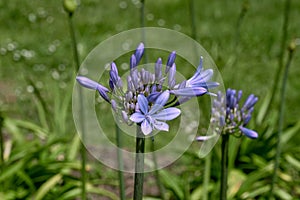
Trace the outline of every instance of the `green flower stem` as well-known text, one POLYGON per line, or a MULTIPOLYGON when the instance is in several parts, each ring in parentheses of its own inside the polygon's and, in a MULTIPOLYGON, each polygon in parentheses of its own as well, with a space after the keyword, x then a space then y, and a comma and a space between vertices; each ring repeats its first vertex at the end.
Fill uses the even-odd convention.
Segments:
POLYGON ((240 31, 243 20, 248 10, 249 5, 247 4, 249 4, 247 0, 244 0, 242 4, 241 12, 240 12, 237 22, 236 26, 235 41, 235 46, 237 47, 239 45, 240 37, 240 31))
POLYGON ((205 160, 204 177, 203 184, 203 188, 202 199, 204 200, 208 200, 208 190, 210 178, 211 162, 211 157, 212 153, 210 153, 206 156, 205 160))
POLYGON ((281 137, 283 129, 284 115, 285 101, 286 91, 286 87, 287 83, 288 75, 289 70, 293 56, 293 55, 295 48, 293 43, 292 43, 289 49, 289 56, 286 65, 285 64, 283 79, 280 94, 281 96, 280 101, 279 116, 279 120, 278 125, 279 123, 277 138, 276 155, 275 159, 274 170, 271 184, 270 195, 273 196, 274 188, 275 184, 277 180, 277 174, 279 166, 281 153, 282 146, 281 137))
POLYGON ((123 200, 125 200, 125 186, 124 182, 123 165, 123 156, 121 146, 122 148, 121 138, 121 134, 120 129, 116 123, 115 127, 116 131, 116 138, 118 149, 117 153, 118 163, 119 173, 118 171, 119 181, 120 199, 123 200))
MULTIPOLYGON (((83 104, 82 93, 82 89, 80 86, 79 90, 80 110, 81 115, 80 113, 81 129, 81 139, 82 141, 80 150, 81 158, 81 191, 82 189, 81 198, 82 200, 86 200, 87 199, 86 190, 86 181, 87 177, 86 168, 86 150, 84 145, 86 129, 85 128, 84 109, 83 104)), ((73 55, 75 63, 75 70, 76 74, 78 72, 80 67, 79 56, 78 52, 77 45, 73 23, 72 18, 73 15, 70 12, 68 19, 69 23, 69 27, 73 51, 73 55)))
POLYGON ((136 200, 142 200, 143 196, 143 184, 144 172, 143 174, 144 168, 144 155, 145 143, 145 139, 143 134, 141 130, 141 126, 139 125, 137 125, 136 138, 136 153, 135 168, 134 187, 134 195, 133 199, 136 200))
POLYGON ((189 0, 189 11, 190 15, 191 31, 191 37, 195 40, 197 40, 197 29, 195 17, 195 12, 194 7, 195 9, 194 0, 189 0))
POLYGON ((74 15, 70 14, 69 15, 68 20, 69 24, 69 28, 71 37, 72 46, 73 50, 73 54, 75 63, 75 69, 76 73, 77 73, 80 67, 79 56, 78 50, 77 47, 77 43, 75 33, 72 17, 74 15))
POLYGON ((278 67, 276 72, 273 86, 271 96, 266 112, 265 116, 267 116, 268 112, 272 109, 269 109, 269 108, 272 104, 275 97, 275 94, 277 94, 277 90, 279 82, 281 71, 282 73, 283 65, 284 65, 283 62, 284 55, 286 48, 287 37, 288 29, 289 18, 290 10, 290 0, 286 0, 285 3, 283 17, 282 35, 281 39, 280 50, 278 60, 278 67))
MULTIPOLYGON (((146 33, 144 28, 145 26, 145 1, 147 0, 141 0, 140 3, 141 1, 140 14, 140 27, 142 28, 141 32, 141 36, 142 42, 143 42, 145 46, 146 44, 146 33)), ((144 63, 145 65, 148 61, 147 51, 145 49, 144 54, 144 63)), ((146 64, 146 68, 147 70, 147 66, 146 64)))
POLYGON ((222 135, 222 144, 221 149, 222 153, 221 164, 221 176, 220 193, 220 200, 226 200, 227 198, 227 187, 228 169, 228 157, 229 135, 225 133, 225 134, 222 135))
POLYGON ((0 170, 2 173, 2 168, 4 165, 4 139, 3 135, 2 130, 4 119, 1 114, 1 111, 0 114, 0 160, 1 158, 0 162, 1 160, 0 164, 1 168, 0 170))

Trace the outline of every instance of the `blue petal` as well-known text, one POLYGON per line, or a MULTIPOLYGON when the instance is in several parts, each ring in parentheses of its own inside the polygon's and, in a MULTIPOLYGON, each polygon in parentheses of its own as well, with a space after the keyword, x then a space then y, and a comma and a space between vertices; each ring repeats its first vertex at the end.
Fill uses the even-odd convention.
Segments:
POLYGON ((145 121, 145 116, 143 114, 139 113, 134 113, 130 116, 130 120, 136 123, 141 123, 144 119, 145 121))
POLYGON ((169 94, 169 90, 167 90, 165 91, 159 95, 159 96, 156 100, 154 105, 152 107, 149 112, 150 115, 155 113, 159 110, 163 108, 163 107, 167 102, 169 98, 170 92, 169 94))
POLYGON ((245 128, 245 127, 240 126, 239 128, 244 135, 252 139, 256 139, 258 137, 258 133, 253 130, 245 128))
POLYGON ((200 72, 202 71, 203 65, 203 55, 202 57, 201 55, 199 64, 197 68, 197 72, 201 73, 200 72))
POLYGON ((106 92, 99 87, 98 86, 97 90, 102 98, 109 103, 110 103, 110 100, 107 94, 107 92, 106 92))
POLYGON ((193 82, 192 87, 199 87, 210 88, 214 88, 219 86, 219 83, 217 82, 196 82, 198 83, 194 83, 193 82))
POLYGON ((146 97, 142 94, 138 95, 138 103, 139 107, 143 114, 147 114, 148 112, 148 101, 146 97))
POLYGON ((147 121, 149 120, 144 120, 141 125, 141 129, 145 136, 146 135, 147 135, 151 133, 153 129, 152 128, 149 122, 147 121))
POLYGON ((179 116, 181 112, 180 109, 171 107, 172 108, 167 108, 163 110, 156 114, 151 115, 152 118, 157 120, 161 120, 165 121, 174 119, 179 116))
POLYGON ((211 79, 211 78, 213 74, 213 70, 212 69, 208 69, 202 72, 198 72, 198 70, 187 82, 187 84, 191 85, 191 86, 195 84, 200 83, 206 82, 211 79))
POLYGON ((160 92, 152 92, 147 98, 148 102, 154 103, 160 95, 162 93, 160 92))
POLYGON ((216 134, 214 135, 204 136, 200 136, 196 137, 196 140, 199 141, 206 141, 211 139, 217 136, 216 134))
POLYGON ((154 121, 153 124, 153 125, 156 130, 165 131, 169 131, 169 125, 167 123, 158 121, 154 121))
POLYGON ((188 88, 184 88, 175 90, 171 90, 170 93, 175 95, 178 96, 184 96, 191 97, 205 95, 203 94, 207 93, 207 89, 206 89, 203 87, 192 87, 194 88, 189 87, 188 88))

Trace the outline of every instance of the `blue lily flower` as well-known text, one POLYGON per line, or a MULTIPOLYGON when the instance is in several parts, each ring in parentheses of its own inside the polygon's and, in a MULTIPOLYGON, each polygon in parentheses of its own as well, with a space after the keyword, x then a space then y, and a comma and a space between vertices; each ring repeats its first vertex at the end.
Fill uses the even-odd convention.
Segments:
POLYGON ((136 123, 141 124, 141 129, 144 135, 148 135, 148 134, 152 133, 153 130, 168 131, 169 127, 167 123, 163 122, 164 121, 170 120, 174 119, 180 115, 181 111, 177 108, 172 108, 174 107, 163 109, 164 106, 167 102, 169 98, 170 94, 168 90, 167 90, 160 94, 160 95, 156 100, 154 105, 149 109, 149 103, 147 99, 143 94, 139 94, 137 99, 140 112, 136 112, 134 113, 130 116, 130 120, 136 123))

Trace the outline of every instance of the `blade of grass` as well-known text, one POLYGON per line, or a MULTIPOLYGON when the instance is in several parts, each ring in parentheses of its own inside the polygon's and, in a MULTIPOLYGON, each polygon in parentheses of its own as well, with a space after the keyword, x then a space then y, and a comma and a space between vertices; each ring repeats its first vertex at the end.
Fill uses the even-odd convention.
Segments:
POLYGON ((63 176, 61 175, 63 174, 56 174, 47 181, 41 185, 41 186, 37 191, 34 196, 34 199, 37 200, 42 200, 46 195, 52 187, 54 187, 57 183, 61 181, 63 176))

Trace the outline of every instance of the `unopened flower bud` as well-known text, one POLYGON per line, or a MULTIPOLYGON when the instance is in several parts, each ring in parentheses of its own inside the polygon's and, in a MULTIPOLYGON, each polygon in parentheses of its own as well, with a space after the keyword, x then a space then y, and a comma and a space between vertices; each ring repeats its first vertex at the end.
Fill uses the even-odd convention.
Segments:
POLYGON ((63 6, 66 12, 70 14, 71 15, 74 13, 78 5, 77 4, 76 0, 64 0, 63 2, 63 6))

